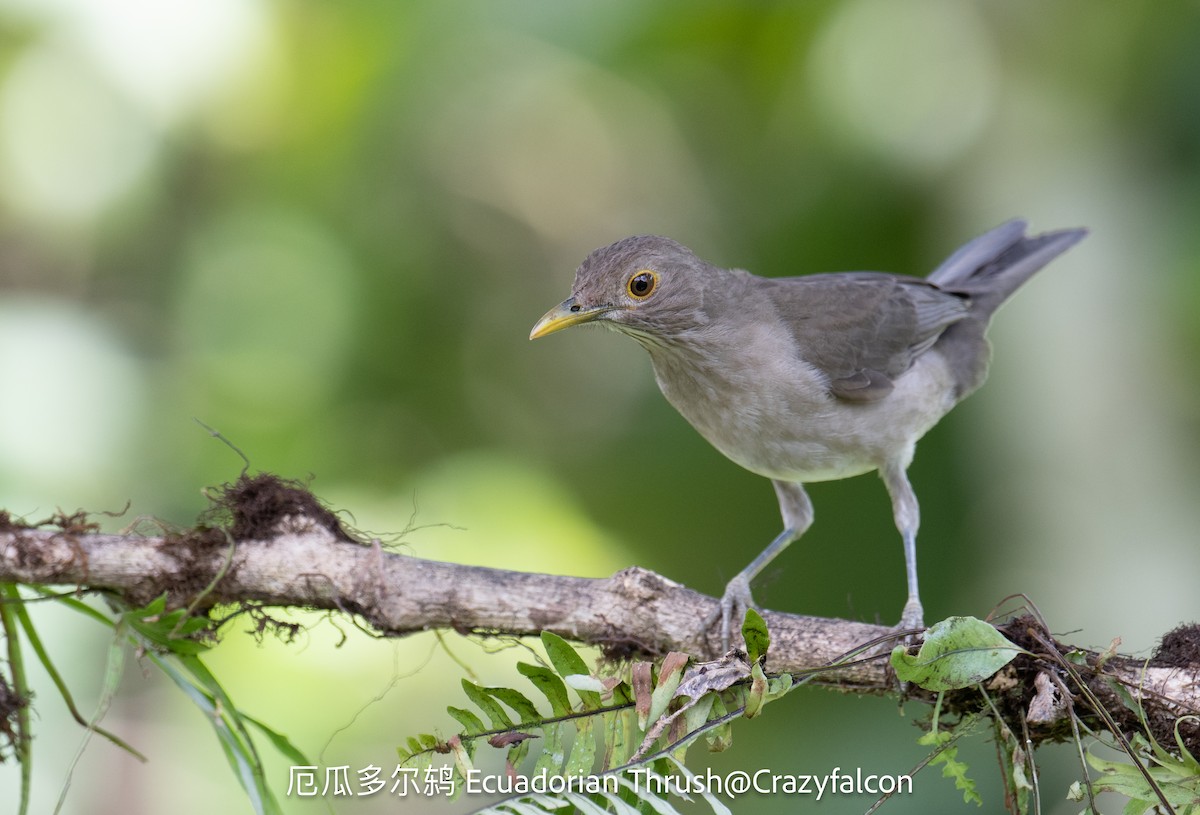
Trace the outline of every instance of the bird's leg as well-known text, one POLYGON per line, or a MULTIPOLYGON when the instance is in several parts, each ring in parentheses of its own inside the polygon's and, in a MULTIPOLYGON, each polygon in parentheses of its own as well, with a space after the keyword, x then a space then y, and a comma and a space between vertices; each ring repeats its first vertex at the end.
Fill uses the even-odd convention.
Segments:
POLYGON ((904 549, 908 591, 908 597, 897 629, 924 629, 923 609, 919 596, 916 560, 916 537, 919 525, 919 506, 906 473, 906 464, 898 461, 893 461, 880 468, 880 473, 891 498, 895 523, 902 537, 904 549))
POLYGON ((751 594, 750 582, 779 554, 791 543, 800 537, 812 523, 813 515, 812 503, 800 483, 772 481, 777 494, 785 528, 759 555, 730 581, 721 600, 719 609, 704 622, 707 630, 716 620, 719 613, 723 651, 729 651, 733 628, 740 625, 747 609, 756 607, 751 594))

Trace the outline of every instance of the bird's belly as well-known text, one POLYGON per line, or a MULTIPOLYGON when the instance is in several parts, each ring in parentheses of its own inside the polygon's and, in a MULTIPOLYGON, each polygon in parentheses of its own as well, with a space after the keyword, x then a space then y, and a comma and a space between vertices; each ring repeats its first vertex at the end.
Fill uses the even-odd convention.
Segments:
POLYGON ((772 479, 805 483, 846 478, 862 474, 878 468, 882 462, 870 449, 839 435, 827 436, 801 432, 806 429, 811 430, 823 423, 813 420, 787 434, 762 429, 760 422, 736 422, 736 427, 698 429, 711 444, 733 461, 748 470, 772 479))
POLYGON ((846 478, 874 470, 893 460, 908 466, 915 444, 954 404, 952 381, 941 355, 934 352, 923 355, 912 368, 897 379, 893 391, 878 402, 851 403, 838 400, 811 380, 798 387, 796 378, 765 378, 732 388, 726 383, 716 385, 701 378, 658 380, 665 396, 688 421, 718 450, 745 469, 770 478, 801 483, 846 478))

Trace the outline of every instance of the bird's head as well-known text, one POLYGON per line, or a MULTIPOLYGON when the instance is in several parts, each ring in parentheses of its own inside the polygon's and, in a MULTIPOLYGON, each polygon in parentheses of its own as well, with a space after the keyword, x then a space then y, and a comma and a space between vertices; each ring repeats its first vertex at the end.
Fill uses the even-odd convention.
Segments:
POLYGON ((546 313, 533 327, 529 339, 536 339, 575 325, 595 322, 628 334, 643 343, 657 344, 709 320, 705 305, 705 292, 723 275, 721 271, 699 259, 687 248, 671 239, 657 236, 634 236, 593 251, 578 268, 570 297, 546 313))

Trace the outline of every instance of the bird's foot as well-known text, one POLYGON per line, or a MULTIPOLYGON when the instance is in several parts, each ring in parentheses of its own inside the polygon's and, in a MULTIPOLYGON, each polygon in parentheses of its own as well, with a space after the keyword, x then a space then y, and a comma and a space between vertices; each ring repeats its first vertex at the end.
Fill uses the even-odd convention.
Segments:
POLYGON ((917 599, 910 598, 906 603, 899 622, 893 630, 902 631, 916 630, 916 634, 922 632, 925 628, 922 603, 917 599))
POLYGON ((902 612, 901 618, 897 625, 893 627, 893 631, 903 634, 903 643, 907 646, 915 645, 922 639, 925 628, 923 608, 919 600, 909 598, 902 612))
POLYGON ((722 653, 729 652, 735 627, 740 627, 747 610, 751 608, 759 610, 751 595, 749 580, 746 576, 739 574, 729 581, 718 607, 703 623, 703 630, 706 634, 719 619, 722 653))
MULTIPOLYGON (((925 628, 923 612, 923 608, 919 600, 910 597, 903 610, 900 621, 892 629, 897 635, 897 639, 902 642, 906 649, 917 645, 923 637, 925 628)), ((907 698, 909 687, 908 682, 900 681, 898 685, 901 700, 907 698)), ((881 649, 882 654, 885 649, 881 649)))

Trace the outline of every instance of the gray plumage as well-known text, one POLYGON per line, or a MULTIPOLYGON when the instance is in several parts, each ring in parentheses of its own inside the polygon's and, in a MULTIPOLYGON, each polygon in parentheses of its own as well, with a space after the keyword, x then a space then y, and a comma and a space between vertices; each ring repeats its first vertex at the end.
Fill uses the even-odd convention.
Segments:
POLYGON ((923 623, 914 566, 918 507, 905 473, 917 442, 952 406, 984 383, 990 354, 985 332, 995 310, 1033 274, 1087 234, 1080 228, 1027 237, 1025 223, 1015 219, 965 244, 925 279, 867 271, 766 279, 706 263, 678 242, 658 236, 634 236, 594 251, 577 270, 571 297, 545 315, 530 334, 532 339, 579 323, 596 322, 631 336, 648 350, 658 384, 666 397, 703 436, 735 462, 774 481, 786 527, 770 546, 731 582, 721 603, 724 641, 737 613, 750 604, 749 581, 777 554, 809 526, 813 510, 800 484, 879 470, 892 498, 896 522, 904 540, 910 597, 901 623, 910 628, 923 623))

